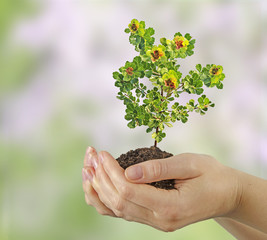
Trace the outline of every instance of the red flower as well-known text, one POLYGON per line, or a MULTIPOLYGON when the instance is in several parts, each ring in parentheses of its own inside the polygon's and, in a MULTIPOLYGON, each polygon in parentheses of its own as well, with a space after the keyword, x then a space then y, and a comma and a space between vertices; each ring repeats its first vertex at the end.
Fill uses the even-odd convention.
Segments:
POLYGON ((131 76, 133 75, 133 70, 135 70, 131 67, 128 67, 126 70, 127 74, 131 76))

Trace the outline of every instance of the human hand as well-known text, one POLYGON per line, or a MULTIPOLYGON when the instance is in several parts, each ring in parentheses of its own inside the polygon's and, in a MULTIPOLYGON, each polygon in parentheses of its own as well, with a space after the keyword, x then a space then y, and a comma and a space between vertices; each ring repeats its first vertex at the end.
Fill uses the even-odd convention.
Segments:
POLYGON ((83 170, 84 180, 84 189, 87 203, 95 207, 100 214, 115 216, 123 218, 130 221, 134 221, 147 224, 163 231, 173 231, 189 224, 202 220, 220 216, 229 216, 234 212, 238 205, 240 196, 239 182, 233 169, 224 166, 211 157, 206 155, 194 154, 181 154, 165 159, 149 161, 132 166, 124 171, 110 154, 106 152, 100 152, 98 155, 93 148, 92 153, 86 153, 86 163, 83 170), (175 190, 168 190, 158 189, 154 187, 143 183, 158 181, 164 179, 176 179, 175 190))

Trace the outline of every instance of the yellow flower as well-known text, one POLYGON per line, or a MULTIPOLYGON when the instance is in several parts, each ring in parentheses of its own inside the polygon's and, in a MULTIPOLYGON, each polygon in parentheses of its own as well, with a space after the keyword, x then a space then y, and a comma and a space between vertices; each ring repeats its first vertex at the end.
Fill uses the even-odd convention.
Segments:
POLYGON ((149 51, 151 58, 152 62, 154 62, 158 60, 162 57, 166 55, 165 54, 162 48, 160 47, 158 47, 154 46, 151 51, 149 51))
POLYGON ((170 88, 172 89, 176 89, 178 86, 178 81, 175 75, 178 75, 176 74, 171 70, 169 72, 164 74, 162 78, 164 81, 165 86, 170 88))
POLYGON ((222 66, 218 65, 219 66, 213 65, 209 71, 210 74, 213 75, 220 75, 221 74, 223 70, 222 66))
POLYGON ((135 19, 134 18, 128 26, 131 32, 134 33, 138 30, 139 26, 139 24, 138 20, 135 19))
POLYGON ((175 46, 176 44, 176 49, 180 50, 179 49, 181 48, 186 47, 189 45, 189 41, 185 38, 181 36, 177 36, 174 38, 175 46))

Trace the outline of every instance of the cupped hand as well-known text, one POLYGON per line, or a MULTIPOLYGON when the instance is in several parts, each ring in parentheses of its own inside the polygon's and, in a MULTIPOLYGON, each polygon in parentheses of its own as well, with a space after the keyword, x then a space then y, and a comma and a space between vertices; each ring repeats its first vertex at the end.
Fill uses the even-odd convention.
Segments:
POLYGON ((143 223, 164 231, 173 231, 195 222, 220 216, 231 216, 237 208, 241 195, 241 191, 239 182, 233 169, 227 167, 221 164, 213 158, 206 155, 185 153, 165 159, 157 160, 152 160, 132 166, 125 170, 121 168, 116 160, 108 152, 102 152, 98 153, 92 148, 88 148, 85 156, 83 172, 83 186, 86 202, 94 207, 100 214, 123 218, 129 221, 133 221, 143 223), (158 189, 145 183, 157 181, 166 179, 175 179, 175 190, 170 190, 158 189))

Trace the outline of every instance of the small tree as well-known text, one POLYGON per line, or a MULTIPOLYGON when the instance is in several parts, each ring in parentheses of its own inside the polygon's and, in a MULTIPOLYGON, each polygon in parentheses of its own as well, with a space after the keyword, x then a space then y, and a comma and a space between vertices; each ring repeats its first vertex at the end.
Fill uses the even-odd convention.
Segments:
POLYGON ((219 89, 223 88, 222 80, 226 77, 223 72, 223 67, 219 65, 209 64, 204 67, 199 64, 196 65, 196 69, 190 71, 184 78, 179 70, 180 66, 177 62, 177 59, 193 55, 195 41, 188 32, 184 36, 179 32, 174 34, 174 38, 171 40, 164 38, 160 39, 160 45, 154 45, 155 40, 153 36, 155 31, 150 27, 146 29, 144 20, 140 22, 134 18, 125 30, 126 33, 130 33, 129 40, 131 44, 135 46, 135 50, 139 52, 139 56, 134 57, 132 62, 127 61, 120 69, 112 74, 115 81, 115 85, 119 90, 117 98, 124 101, 123 102, 126 107, 126 112, 125 119, 130 122, 126 125, 130 128, 143 125, 147 126, 146 133, 153 132, 151 137, 155 139, 154 147, 167 135, 164 131, 165 126, 172 127, 171 122, 181 121, 186 124, 189 116, 189 112, 196 112, 204 115, 209 107, 214 107, 214 104, 202 93, 204 92, 203 85, 210 88, 215 86, 219 89), (200 95, 196 102, 193 98, 183 106, 177 100, 183 92, 190 94, 200 95), (146 77, 153 85, 150 89, 141 79, 146 77))

